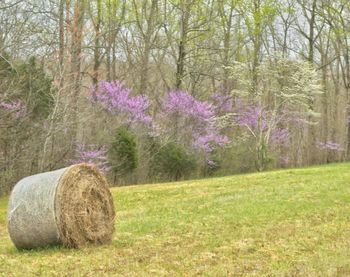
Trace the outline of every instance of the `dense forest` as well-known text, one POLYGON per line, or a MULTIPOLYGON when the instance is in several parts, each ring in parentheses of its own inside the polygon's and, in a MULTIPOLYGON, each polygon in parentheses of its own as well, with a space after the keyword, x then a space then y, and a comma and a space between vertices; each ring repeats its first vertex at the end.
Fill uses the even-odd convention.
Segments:
POLYGON ((106 173, 111 182, 117 185, 194 178, 343 161, 350 158, 350 3, 346 0, 79 0, 1 0, 0 5, 0 194, 9 191, 17 180, 25 176, 62 167, 79 162, 93 163, 106 173))

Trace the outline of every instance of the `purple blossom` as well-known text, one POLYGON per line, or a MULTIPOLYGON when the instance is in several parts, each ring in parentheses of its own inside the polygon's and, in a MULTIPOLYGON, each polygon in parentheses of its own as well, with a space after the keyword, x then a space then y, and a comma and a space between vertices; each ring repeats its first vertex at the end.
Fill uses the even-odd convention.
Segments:
POLYGON ((163 108, 167 114, 171 114, 176 113, 184 114, 198 120, 202 120, 206 121, 211 119, 215 114, 213 107, 211 104, 205 101, 200 101, 196 99, 191 95, 186 92, 178 90, 170 91, 167 96, 163 104, 163 108))
POLYGON ((19 109, 20 108, 22 103, 18 101, 19 102, 7 102, 9 103, 1 102, 0 104, 0 108, 10 111, 15 111, 19 109))
POLYGON ((247 127, 251 130, 256 133, 266 133, 270 129, 271 133, 269 139, 269 143, 272 143, 274 145, 286 145, 289 141, 290 133, 288 128, 284 127, 279 127, 291 122, 285 118, 288 119, 287 112, 285 111, 280 112, 276 117, 272 111, 267 109, 257 104, 253 105, 249 105, 242 103, 244 102, 239 101, 239 106, 235 108, 237 116, 235 119, 235 121, 239 127, 247 127))
POLYGON ((186 123, 182 126, 182 130, 186 129, 188 134, 191 134, 192 144, 195 149, 202 151, 206 153, 211 153, 215 148, 217 146, 223 147, 228 141, 228 137, 221 135, 219 129, 217 128, 214 120, 216 115, 215 112, 215 107, 210 103, 205 101, 201 101, 195 98, 186 92, 178 90, 174 91, 171 91, 167 94, 163 103, 163 112, 165 116, 170 116, 175 114, 184 118, 186 123))
POLYGON ((69 161, 70 164, 86 163, 95 165, 97 167, 102 171, 107 173, 110 169, 110 167, 108 163, 107 155, 107 151, 105 146, 100 146, 93 144, 88 145, 82 144, 77 144, 76 149, 75 158, 69 161))
POLYGON ((26 107, 24 103, 22 101, 18 100, 19 101, 4 102, 0 102, 0 109, 6 110, 6 111, 15 113, 17 119, 18 118, 23 118, 26 114, 26 107))
POLYGON ((231 112, 233 107, 233 101, 232 96, 218 92, 216 92, 211 96, 211 100, 212 100, 216 108, 217 112, 231 112))
POLYGON ((207 165, 211 168, 216 168, 218 166, 216 162, 212 160, 207 159, 209 160, 207 160, 207 165))
POLYGON ((138 96, 132 97, 131 96, 127 102, 127 111, 128 111, 133 115, 134 119, 134 121, 139 122, 147 123, 148 124, 152 122, 152 120, 151 116, 147 115, 146 112, 148 109, 150 105, 150 103, 146 95, 140 95, 138 96))
POLYGON ((121 82, 117 81, 108 82, 106 81, 101 81, 97 86, 92 89, 91 96, 93 102, 98 103, 105 109, 110 112, 117 114, 121 113, 126 114, 130 116, 130 122, 135 123, 140 123, 151 124, 152 120, 151 116, 147 112, 150 106, 150 101, 146 95, 131 96, 131 90, 125 87, 121 82))
POLYGON ((237 124, 241 126, 247 126, 253 129, 257 129, 258 128, 264 130, 267 128, 267 111, 263 110, 265 109, 259 105, 254 105, 252 106, 247 106, 239 107, 237 113, 238 113, 238 117, 236 119, 237 124))
POLYGON ((275 145, 284 145, 288 143, 289 141, 289 130, 286 128, 277 128, 273 130, 271 138, 271 142, 275 145))
POLYGON ((339 144, 339 143, 331 141, 322 142, 318 141, 316 144, 319 149, 326 150, 336 151, 341 152, 346 150, 339 144))
POLYGON ((212 152, 215 148, 215 144, 221 147, 224 147, 229 141, 228 137, 226 136, 221 135, 216 132, 212 132, 204 135, 201 135, 195 136, 195 141, 194 139, 193 145, 195 149, 204 151, 204 152, 208 153, 212 152))

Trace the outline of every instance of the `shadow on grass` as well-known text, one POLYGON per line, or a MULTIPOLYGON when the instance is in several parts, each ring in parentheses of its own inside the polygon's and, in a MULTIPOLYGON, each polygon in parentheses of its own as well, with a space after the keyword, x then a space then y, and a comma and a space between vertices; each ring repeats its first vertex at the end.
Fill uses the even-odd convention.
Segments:
POLYGON ((123 248, 132 246, 133 243, 128 242, 123 240, 113 240, 111 243, 102 245, 90 245, 80 248, 70 248, 63 245, 49 245, 44 247, 40 247, 32 249, 18 249, 13 245, 1 250, 5 250, 0 254, 9 254, 13 255, 17 254, 24 255, 28 254, 31 255, 36 255, 36 254, 41 256, 46 254, 48 255, 56 253, 72 254, 77 253, 95 251, 99 249, 107 247, 118 248, 123 248))
POLYGON ((14 255, 18 254, 21 255, 36 255, 36 254, 41 256, 46 254, 48 255, 59 252, 62 253, 73 253, 81 251, 79 250, 81 249, 68 248, 62 245, 56 245, 41 247, 36 248, 32 249, 18 249, 13 245, 9 247, 5 249, 4 248, 3 254, 7 254, 14 255))

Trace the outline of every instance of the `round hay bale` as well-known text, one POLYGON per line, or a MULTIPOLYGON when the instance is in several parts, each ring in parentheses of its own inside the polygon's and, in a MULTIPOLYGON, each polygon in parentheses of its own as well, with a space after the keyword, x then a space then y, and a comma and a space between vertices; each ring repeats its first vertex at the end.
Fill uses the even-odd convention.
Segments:
POLYGON ((63 245, 67 247, 79 248, 88 245, 96 245, 110 242, 114 231, 115 212, 112 197, 106 179, 95 167, 85 164, 79 164, 58 170, 39 174, 27 177, 18 182, 11 193, 8 211, 8 231, 13 242, 18 249, 29 249, 54 245, 63 245))

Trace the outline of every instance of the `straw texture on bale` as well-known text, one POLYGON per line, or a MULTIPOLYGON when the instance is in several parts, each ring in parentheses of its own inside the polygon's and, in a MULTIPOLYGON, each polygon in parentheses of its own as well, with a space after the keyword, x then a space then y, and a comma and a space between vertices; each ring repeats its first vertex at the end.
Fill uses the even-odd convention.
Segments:
POLYGON ((18 182, 11 193, 8 212, 8 228, 11 239, 17 248, 29 249, 54 245, 63 245, 67 247, 79 248, 88 245, 96 245, 110 242, 114 231, 115 212, 112 197, 106 179, 95 167, 85 164, 79 164, 55 171, 43 173, 27 177, 18 182))

